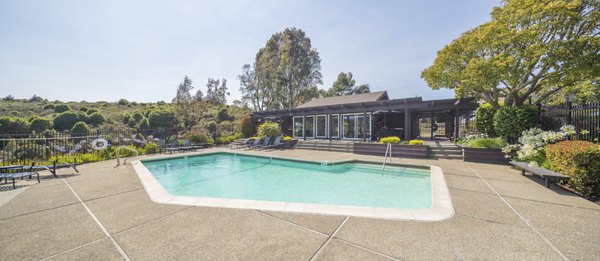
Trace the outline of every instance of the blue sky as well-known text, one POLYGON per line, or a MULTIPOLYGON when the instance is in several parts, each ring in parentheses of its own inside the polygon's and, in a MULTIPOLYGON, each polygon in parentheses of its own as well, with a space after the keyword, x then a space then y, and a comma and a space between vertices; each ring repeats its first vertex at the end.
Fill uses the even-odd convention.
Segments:
POLYGON ((141 102, 165 100, 169 101, 174 97, 177 85, 186 74, 192 78, 195 87, 203 89, 209 77, 227 79, 231 95, 228 100, 239 98, 239 82, 237 78, 243 64, 253 62, 256 53, 266 42, 272 34, 288 27, 296 27, 304 30, 320 54, 324 84, 319 88, 329 88, 339 72, 352 72, 357 82, 370 84, 372 91, 387 90, 392 98, 420 96, 429 99, 454 97, 451 90, 432 91, 420 77, 420 72, 432 63, 437 51, 467 30, 489 20, 489 13, 500 1, 483 0, 439 1, 155 1, 56 1, 0 0, 0 96, 12 95, 18 98, 28 98, 35 94, 51 100, 76 101, 115 101, 120 98, 141 102))

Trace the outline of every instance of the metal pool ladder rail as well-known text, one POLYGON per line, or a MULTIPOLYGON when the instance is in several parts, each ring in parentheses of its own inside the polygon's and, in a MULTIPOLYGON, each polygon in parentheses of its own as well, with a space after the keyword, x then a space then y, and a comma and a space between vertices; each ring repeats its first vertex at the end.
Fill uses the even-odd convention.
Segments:
POLYGON ((388 152, 389 154, 389 159, 391 163, 392 152, 391 147, 391 143, 387 143, 386 151, 384 157, 383 165, 382 166, 382 170, 386 169, 385 168, 386 163, 388 158, 388 152))
MULTIPOLYGON (((126 146, 119 146, 116 150, 117 166, 120 166, 120 152, 119 154, 120 149, 126 149, 132 151, 136 153, 136 156, 139 156, 139 152, 138 151, 126 146)), ((124 165, 126 165, 126 163, 127 159, 124 160, 124 165)))

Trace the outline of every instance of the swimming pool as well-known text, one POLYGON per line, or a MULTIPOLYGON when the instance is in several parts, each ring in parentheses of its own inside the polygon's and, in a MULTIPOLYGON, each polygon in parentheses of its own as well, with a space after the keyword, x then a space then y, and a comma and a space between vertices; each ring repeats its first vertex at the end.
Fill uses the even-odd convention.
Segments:
POLYGON ((402 219, 415 219, 414 213, 432 210, 439 196, 435 198, 432 179, 433 175, 430 167, 411 168, 392 166, 381 169, 381 165, 353 162, 321 163, 220 152, 191 156, 134 162, 134 167, 151 198, 156 202, 191 205, 228 207, 330 214, 337 214, 402 219))

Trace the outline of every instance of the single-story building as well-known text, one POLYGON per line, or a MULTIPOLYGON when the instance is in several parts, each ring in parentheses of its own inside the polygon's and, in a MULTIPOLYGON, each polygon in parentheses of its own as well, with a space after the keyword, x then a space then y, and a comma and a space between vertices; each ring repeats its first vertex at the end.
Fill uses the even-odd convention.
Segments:
POLYGON ((375 141, 382 137, 391 136, 397 136, 403 139, 424 139, 428 140, 451 139, 456 139, 460 133, 474 128, 473 124, 474 112, 479 105, 472 99, 456 99, 424 100, 420 97, 397 99, 389 99, 386 91, 362 94, 321 98, 312 100, 293 109, 272 111, 259 111, 253 112, 253 116, 258 122, 270 121, 279 123, 285 135, 301 139, 334 139, 375 141))

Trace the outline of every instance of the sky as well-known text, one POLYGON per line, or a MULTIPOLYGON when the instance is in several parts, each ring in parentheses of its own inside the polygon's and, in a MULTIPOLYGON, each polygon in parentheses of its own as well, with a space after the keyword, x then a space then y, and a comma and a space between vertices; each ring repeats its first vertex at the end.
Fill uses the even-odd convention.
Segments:
POLYGON ((2 0, 0 4, 0 98, 11 94, 17 98, 30 98, 34 94, 50 100, 73 101, 115 101, 121 98, 139 102, 170 101, 175 95, 177 86, 186 74, 192 79, 195 87, 205 91, 208 78, 224 78, 231 93, 227 101, 240 98, 238 75, 243 65, 253 63, 256 53, 274 33, 292 26, 304 30, 321 57, 323 84, 319 88, 326 89, 330 87, 340 72, 352 72, 358 84, 368 83, 373 91, 387 90, 390 98, 399 98, 421 96, 425 99, 453 98, 453 90, 431 90, 420 76, 421 71, 431 65, 438 51, 462 33, 490 20, 489 13, 500 1, 485 0, 435 1, 398 0, 394 1, 185 1, 124 1, 2 0))

